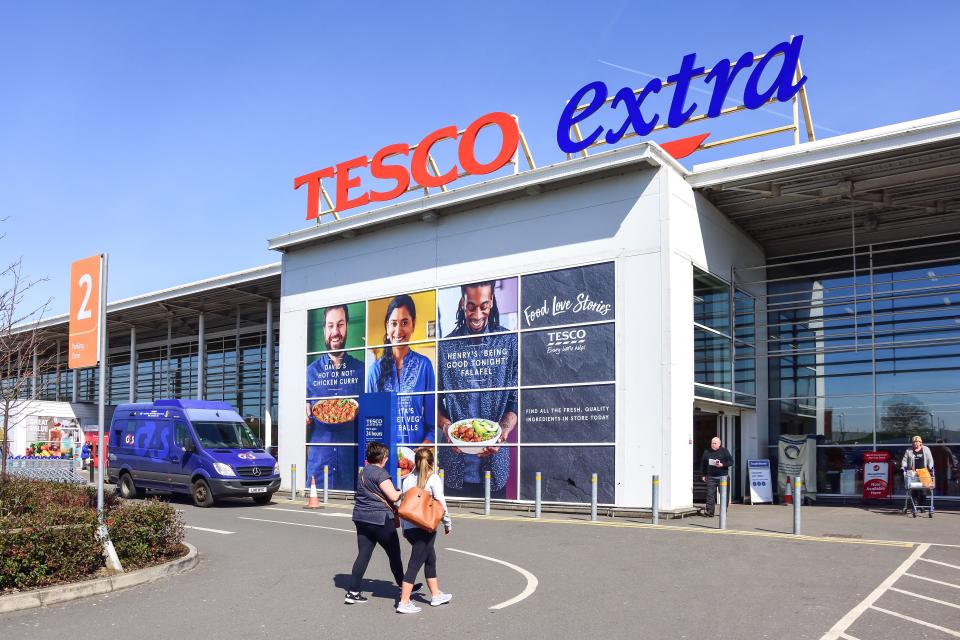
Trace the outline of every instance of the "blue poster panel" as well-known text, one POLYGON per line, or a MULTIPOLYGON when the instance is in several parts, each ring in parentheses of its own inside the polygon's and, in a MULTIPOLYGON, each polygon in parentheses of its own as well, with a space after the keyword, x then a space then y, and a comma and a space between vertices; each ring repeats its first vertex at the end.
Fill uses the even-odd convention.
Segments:
POLYGON ((398 415, 398 398, 395 393, 383 392, 361 394, 360 402, 357 456, 355 460, 355 468, 364 466, 366 446, 370 442, 381 442, 387 447, 390 453, 386 468, 394 477, 394 481, 398 482, 396 471, 398 467, 397 437, 398 415))

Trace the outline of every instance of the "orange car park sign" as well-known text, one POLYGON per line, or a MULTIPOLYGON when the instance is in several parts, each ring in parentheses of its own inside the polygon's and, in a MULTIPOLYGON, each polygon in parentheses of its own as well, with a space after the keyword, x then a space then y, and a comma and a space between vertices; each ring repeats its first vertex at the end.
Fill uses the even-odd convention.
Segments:
POLYGON ((76 261, 71 265, 70 288, 69 351, 69 368, 83 368, 97 365, 99 361, 100 329, 100 298, 102 290, 103 255, 96 255, 76 261))

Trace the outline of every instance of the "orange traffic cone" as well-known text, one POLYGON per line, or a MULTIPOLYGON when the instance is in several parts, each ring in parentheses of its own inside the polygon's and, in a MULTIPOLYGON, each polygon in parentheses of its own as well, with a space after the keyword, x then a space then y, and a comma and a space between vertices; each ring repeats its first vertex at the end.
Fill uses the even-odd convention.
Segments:
POLYGON ((784 498, 784 504, 793 504, 792 485, 793 483, 791 477, 788 476, 786 479, 786 488, 784 498))
POLYGON ((320 508, 320 504, 318 496, 317 491, 315 480, 315 476, 311 476, 311 484, 309 498, 308 503, 306 508, 311 509, 316 509, 320 508))

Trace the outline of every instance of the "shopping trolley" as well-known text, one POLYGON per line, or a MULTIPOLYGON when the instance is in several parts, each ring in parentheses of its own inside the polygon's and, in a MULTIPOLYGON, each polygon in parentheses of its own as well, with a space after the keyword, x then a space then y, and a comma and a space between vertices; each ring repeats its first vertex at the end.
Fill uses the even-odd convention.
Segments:
POLYGON ((916 471, 908 469, 904 469, 903 474, 905 498, 904 505, 900 513, 906 514, 909 509, 913 516, 917 518, 918 512, 926 511, 931 519, 934 513, 934 497, 935 477, 931 474, 926 474, 925 478, 920 476, 916 471), (918 506, 913 498, 913 490, 922 491, 926 501, 926 506, 918 506))

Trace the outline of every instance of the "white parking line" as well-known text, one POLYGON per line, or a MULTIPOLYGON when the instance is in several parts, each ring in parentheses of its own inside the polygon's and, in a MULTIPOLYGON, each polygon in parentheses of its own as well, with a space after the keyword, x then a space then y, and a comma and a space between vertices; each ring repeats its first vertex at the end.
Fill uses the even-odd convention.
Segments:
POLYGON ((955 565, 935 560, 923 558, 920 558, 920 560, 926 562, 939 565, 944 566, 958 570, 960 570, 960 566, 955 565))
POLYGON ((944 627, 915 618, 882 608, 870 605, 870 609, 877 611, 924 626, 938 630, 954 637, 960 638, 960 633, 944 627))
POLYGON ((521 601, 533 594, 537 588, 539 583, 537 578, 530 572, 520 567, 505 561, 471 552, 448 547, 445 548, 447 550, 472 556, 483 559, 506 566, 518 572, 525 577, 527 584, 523 591, 515 597, 503 602, 490 607, 491 610, 497 610, 505 608, 521 601))
POLYGON ((948 602, 919 594, 900 589, 892 586, 889 590, 914 597, 950 607, 960 609, 960 605, 948 602))
POLYGON ((220 534, 226 535, 230 535, 235 533, 235 532, 216 529, 194 526, 185 525, 184 529, 189 529, 220 534))
POLYGON ((303 523, 290 522, 246 517, 238 516, 238 519, 271 523, 282 524, 304 527, 323 529, 350 533, 354 533, 354 530, 350 530, 303 523))
POLYGON ((905 576, 922 580, 927 581, 945 586, 952 587, 960 590, 960 585, 958 585, 938 580, 914 574, 910 573, 905 573, 904 576, 905 576))
POLYGON ((819 640, 838 640, 843 633, 887 590, 929 549, 930 544, 920 544, 908 558, 860 603, 849 612, 826 633, 819 640))
POLYGON ((859 640, 859 639, 855 637, 845 633, 841 633, 840 636, 843 640, 859 640))
POLYGON ((268 510, 281 511, 293 513, 342 518, 352 518, 352 513, 330 512, 300 510, 272 507, 266 507, 263 509, 268 510))

